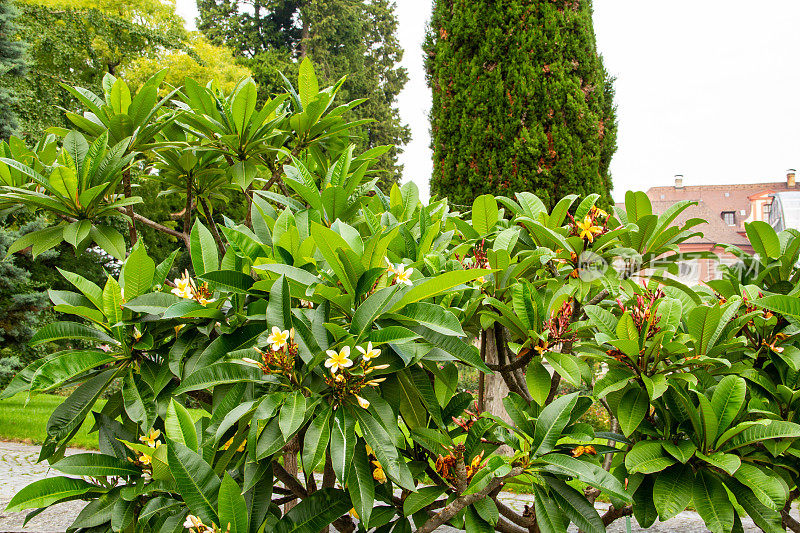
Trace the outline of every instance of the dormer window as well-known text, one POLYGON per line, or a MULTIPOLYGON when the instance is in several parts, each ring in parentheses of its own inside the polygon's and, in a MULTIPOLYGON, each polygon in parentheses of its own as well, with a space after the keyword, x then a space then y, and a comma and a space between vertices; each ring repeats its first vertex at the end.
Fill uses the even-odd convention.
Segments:
POLYGON ((725 223, 730 226, 734 226, 736 225, 735 216, 735 212, 733 211, 725 211, 721 214, 725 223))

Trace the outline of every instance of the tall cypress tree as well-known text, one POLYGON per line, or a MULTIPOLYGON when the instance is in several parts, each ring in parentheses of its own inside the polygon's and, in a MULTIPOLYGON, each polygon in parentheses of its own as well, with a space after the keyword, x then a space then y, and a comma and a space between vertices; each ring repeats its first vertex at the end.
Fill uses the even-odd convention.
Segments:
MULTIPOLYGON (((0 79, 7 80, 11 77, 18 77, 24 75, 27 69, 27 63, 25 59, 25 45, 19 38, 15 19, 18 13, 9 0, 0 0, 0 79)), ((0 85, 0 139, 6 139, 16 132, 18 125, 17 117, 14 108, 14 96, 6 82, 0 85)))
POLYGON ((487 193, 511 196, 518 191, 531 191, 551 206, 562 196, 572 193, 600 193, 605 203, 610 203, 611 180, 607 169, 616 146, 616 120, 612 83, 596 50, 591 0, 436 0, 430 27, 425 43, 427 79, 434 95, 431 116, 434 167, 431 182, 431 193, 449 197, 455 203, 471 205, 473 198, 487 193))
MULTIPOLYGON (((352 119, 373 118, 374 122, 363 127, 357 145, 362 149, 383 145, 401 146, 410 140, 410 131, 401 121, 393 102, 407 81, 407 72, 397 65, 403 57, 396 35, 397 23, 393 0, 196 0, 200 15, 198 27, 212 43, 230 46, 253 73, 263 98, 283 87, 279 71, 291 79, 296 76, 299 60, 308 55, 313 60, 321 84, 332 84, 344 75, 347 79, 340 92, 342 102, 366 97, 366 102, 353 111, 352 119)), ((389 184, 400 179, 402 168, 397 161, 400 150, 396 148, 382 157, 376 168, 381 171, 384 184, 389 184)))

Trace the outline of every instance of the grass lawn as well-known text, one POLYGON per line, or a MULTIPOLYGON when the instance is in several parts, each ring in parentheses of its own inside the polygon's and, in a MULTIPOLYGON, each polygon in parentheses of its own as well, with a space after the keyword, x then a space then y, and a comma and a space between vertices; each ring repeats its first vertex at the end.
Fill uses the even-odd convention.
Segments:
MULTIPOLYGON (((47 422, 54 409, 65 400, 65 396, 46 394, 32 395, 29 402, 25 405, 27 393, 21 393, 5 400, 0 400, 0 440, 5 440, 38 444, 43 443, 45 439, 47 422)), ((94 423, 91 414, 70 443, 70 447, 89 449, 97 449, 98 433, 87 433, 94 423)), ((189 410, 195 419, 208 414, 201 410, 189 410)), ((106 400, 99 400, 92 409, 99 411, 104 405, 106 400)))

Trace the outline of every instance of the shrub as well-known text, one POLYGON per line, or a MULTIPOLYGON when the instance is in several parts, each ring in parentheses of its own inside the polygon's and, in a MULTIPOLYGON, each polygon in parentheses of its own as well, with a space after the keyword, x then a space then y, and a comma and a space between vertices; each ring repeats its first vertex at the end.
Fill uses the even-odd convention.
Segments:
POLYGON ((123 267, 100 286, 73 272, 61 272, 76 290, 50 294, 59 311, 82 317, 87 323, 65 320, 45 325, 30 341, 35 345, 64 339, 85 341, 88 347, 55 352, 21 370, 2 396, 78 385, 50 419, 40 458, 68 476, 37 481, 15 495, 7 509, 41 508, 75 498, 90 500, 72 528, 210 531, 318 531, 332 524, 340 531, 360 529, 432 531, 446 523, 472 531, 520 527, 564 532, 571 521, 584 531, 601 531, 617 518, 633 514, 644 527, 677 514, 691 502, 712 532, 732 531, 747 514, 765 531, 778 531, 796 494, 798 335, 799 304, 794 294, 799 232, 776 233, 758 223, 747 227, 759 257, 737 254, 762 270, 751 279, 733 276, 695 290, 670 279, 679 244, 695 234, 696 220, 673 224, 688 202, 655 216, 644 193, 627 193, 625 207, 608 214, 594 206, 599 196, 565 197, 551 211, 533 194, 521 192, 513 198, 479 196, 468 216, 452 211, 445 199, 423 206, 413 184, 382 194, 368 169, 382 150, 354 153, 341 112, 357 103, 333 107, 337 86, 319 92, 311 63, 303 62, 299 84, 256 110, 254 83, 245 79, 229 95, 190 81, 157 103, 157 78, 131 98, 123 81, 107 78, 105 98, 74 89, 91 112, 67 115, 81 131, 61 132, 21 159, 0 158, 3 204, 32 206, 56 216, 53 226, 11 248, 33 245, 34 255, 63 240, 83 251, 92 241, 121 259, 123 267), (156 167, 143 175, 184 198, 186 209, 177 222, 151 220, 137 213, 129 165, 156 167), (501 376, 511 392, 504 400, 505 413, 473 412, 474 395, 460 389, 458 363, 501 376), (193 271, 168 279, 177 251, 157 264, 134 228, 141 223, 173 237, 188 250, 193 271), (91 412, 102 454, 64 456, 65 447, 91 412), (505 483, 528 486, 535 496, 534 513, 519 515, 496 500, 505 483), (234 193, 252 198, 245 220, 214 223, 214 207, 234 193), (597 431, 584 417, 597 404, 610 413, 617 432, 597 431), (106 221, 109 213, 129 224, 129 242, 106 221), (186 401, 198 402, 210 414, 193 423, 186 401), (98 411, 93 406, 117 379, 123 384, 98 411), (592 504, 601 494, 613 504, 601 517, 592 504), (609 372, 596 380, 592 367, 605 363, 609 372), (494 453, 501 445, 513 450, 509 456, 494 453), (478 335, 483 351, 468 341, 478 335))

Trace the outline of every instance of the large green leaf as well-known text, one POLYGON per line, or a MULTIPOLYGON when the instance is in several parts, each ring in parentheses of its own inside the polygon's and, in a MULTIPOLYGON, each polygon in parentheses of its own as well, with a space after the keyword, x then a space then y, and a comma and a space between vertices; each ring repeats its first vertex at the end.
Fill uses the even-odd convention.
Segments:
POLYGON ((532 448, 533 452, 532 455, 536 457, 547 453, 553 450, 564 429, 569 422, 571 414, 578 400, 578 393, 572 393, 558 398, 543 409, 536 421, 532 448))
POLYGON ((492 230, 497 223, 499 212, 498 206, 494 196, 486 194, 478 197, 474 200, 472 208, 472 227, 481 235, 486 235, 492 230))
POLYGON ((782 509, 788 496, 784 484, 777 473, 768 472, 763 469, 744 461, 734 475, 735 478, 749 488, 762 504, 774 510, 778 511, 782 509))
POLYGON ((9 512, 16 512, 26 509, 47 507, 58 501, 91 493, 102 493, 107 491, 108 489, 91 484, 81 479, 58 476, 39 480, 26 486, 14 495, 5 510, 9 512))
POLYGON ((122 392, 125 410, 130 419, 138 423, 143 432, 147 432, 151 428, 156 416, 156 410, 154 393, 146 381, 135 375, 130 371, 125 377, 123 384, 122 392))
POLYGON ((720 438, 719 443, 724 451, 729 451, 733 449, 738 448, 770 439, 781 438, 795 438, 800 437, 800 425, 790 422, 775 420, 762 420, 757 423, 748 427, 731 438, 723 446, 724 433, 720 438))
POLYGON ((346 410, 340 408, 334 411, 331 422, 330 452, 333 469, 337 477, 342 484, 346 483, 347 475, 350 470, 349 465, 355 446, 356 439, 355 428, 355 421, 346 410))
POLYGON ((555 502, 543 488, 536 484, 533 485, 536 503, 535 508, 536 523, 541 533, 561 533, 565 528, 564 519, 558 506, 555 502))
POLYGON ((166 417, 164 423, 166 436, 170 439, 186 446, 192 450, 197 450, 198 444, 197 432, 191 416, 188 410, 173 397, 167 409, 166 417))
POLYGON ((209 389, 215 386, 223 384, 241 382, 261 382, 263 379, 263 371, 259 368, 245 363, 231 362, 219 362, 197 370, 187 377, 175 391, 174 394, 179 394, 195 390, 205 389, 209 389))
POLYGON ((298 430, 303 423, 305 417, 306 407, 306 399, 301 391, 294 391, 287 395, 282 408, 279 413, 279 426, 284 437, 288 441, 293 434, 298 430))
POLYGON ((714 439, 726 430, 734 420, 744 404, 747 388, 745 380, 738 376, 730 375, 723 378, 716 387, 711 400, 711 404, 718 421, 718 434, 712 437, 714 439))
POLYGON ((653 501, 662 521, 668 520, 684 510, 691 501, 694 476, 691 465, 685 464, 678 464, 665 469, 656 476, 653 491, 653 501))
POLYGON ((206 523, 220 523, 216 510, 216 504, 220 487, 220 480, 206 461, 196 453, 180 443, 168 442, 168 465, 180 493, 192 513, 199 517, 206 523))
POLYGON ((695 477, 692 493, 693 504, 699 514, 704 521, 707 528, 713 533, 721 533, 730 532, 734 522, 734 510, 727 493, 719 478, 707 470, 699 470, 695 477))
POLYGON ((92 477, 97 478, 111 476, 140 476, 142 473, 141 469, 130 462, 122 460, 113 456, 97 453, 81 453, 68 456, 62 459, 53 465, 53 468, 69 475, 92 477))
POLYGON ((291 509, 275 526, 274 531, 278 533, 317 533, 341 516, 347 513, 353 507, 346 492, 335 489, 325 488, 312 493, 309 497, 304 499, 296 506, 291 509))
POLYGON ((780 241, 776 232, 767 222, 761 221, 754 221, 745 224, 745 231, 752 247, 755 253, 759 255, 762 262, 766 262, 769 259, 776 259, 780 257, 781 253, 780 241))
POLYGON ((393 443, 392 439, 381 423, 377 420, 366 410, 356 407, 351 407, 347 410, 354 414, 365 439, 372 449, 387 475, 396 483, 407 490, 414 490, 414 483, 410 472, 404 460, 393 443))
POLYGON ((538 405, 543 406, 549 394, 551 385, 551 377, 548 371, 540 361, 533 359, 529 365, 525 374, 527 387, 530 394, 533 399, 538 405))
POLYGON ((605 528, 601 518, 595 509, 582 494, 561 480, 550 476, 544 476, 544 479, 551 489, 550 494, 564 513, 571 521, 577 525, 579 529, 587 533, 605 533, 605 528))
POLYGON ((331 429, 331 415, 333 411, 331 406, 327 406, 322 412, 313 417, 306 431, 303 442, 302 459, 303 468, 308 471, 312 470, 320 464, 330 441, 331 429))
POLYGON ((625 465, 630 475, 638 472, 648 474, 659 472, 674 464, 675 459, 666 455, 660 442, 654 441, 641 441, 636 443, 630 451, 625 455, 625 465))
POLYGON ((95 328, 74 322, 68 322, 53 322, 39 329, 29 342, 30 346, 35 346, 49 342, 66 339, 95 341, 103 343, 118 344, 114 339, 105 333, 95 328))
POLYGON ((98 375, 93 377, 82 384, 54 410, 47 423, 47 434, 58 441, 67 437, 79 428, 97 400, 108 386, 117 372, 116 368, 111 368, 98 375))
POLYGON ((638 427, 643 420, 650 406, 648 393, 644 388, 638 387, 634 387, 626 391, 619 403, 617 410, 617 416, 620 426, 625 436, 630 436, 638 427))
POLYGON ((196 275, 199 276, 208 272, 219 270, 219 262, 217 245, 211 232, 197 219, 191 231, 190 239, 191 261, 196 275))
POLYGON ((232 479, 228 473, 225 473, 219 488, 218 505, 218 513, 221 527, 229 533, 248 533, 248 513, 245 499, 238 484, 232 479))
POLYGON ((134 246, 123 267, 120 278, 122 282, 124 290, 124 295, 126 300, 131 300, 148 291, 152 287, 156 264, 147 254, 142 241, 138 241, 136 245, 134 246))
POLYGON ((392 306, 391 310, 395 311, 410 303, 434 297, 445 293, 456 287, 470 282, 483 276, 491 274, 494 270, 480 269, 469 269, 465 270, 457 270, 443 273, 431 278, 427 278, 412 287, 392 306))
POLYGON ((359 442, 355 446, 351 469, 348 478, 347 486, 353 506, 357 513, 363 526, 368 528, 372 509, 374 505, 375 489, 375 482, 366 449, 363 443, 359 442))
POLYGON ((625 501, 630 501, 630 494, 626 492, 624 487, 617 478, 596 464, 571 457, 567 455, 556 453, 552 453, 542 457, 543 460, 549 464, 555 466, 557 470, 568 475, 575 477, 580 480, 602 490, 615 498, 625 501))
POLYGON ((210 282, 216 287, 220 287, 232 293, 242 294, 246 294, 256 281, 250 276, 241 272, 230 270, 220 270, 216 271, 207 272, 199 276, 200 278, 210 282))

